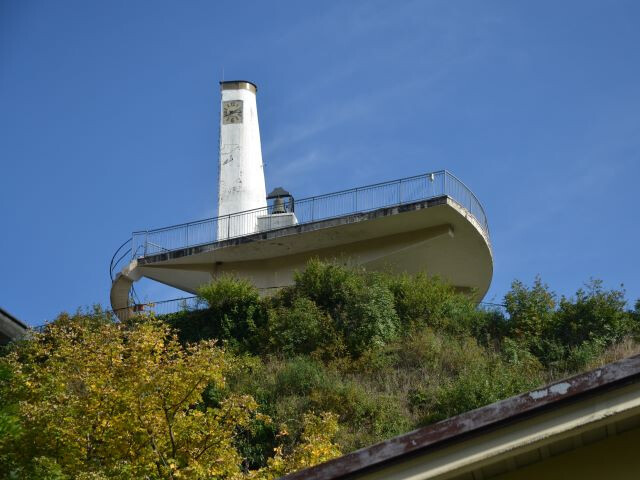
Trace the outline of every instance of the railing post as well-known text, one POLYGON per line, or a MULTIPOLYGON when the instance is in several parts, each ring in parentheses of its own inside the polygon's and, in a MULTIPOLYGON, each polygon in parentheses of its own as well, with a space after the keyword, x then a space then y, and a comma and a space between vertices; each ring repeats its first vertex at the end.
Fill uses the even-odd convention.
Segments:
POLYGON ((315 220, 314 219, 315 201, 315 197, 312 197, 311 208, 311 221, 315 220))
POLYGON ((402 202, 401 189, 402 181, 401 179, 398 183, 398 204, 400 205, 402 202))
POLYGON ((144 257, 148 256, 147 255, 148 241, 148 232, 149 231, 145 232, 144 253, 144 257))
POLYGON ((230 237, 230 231, 231 215, 228 215, 227 220, 228 218, 227 238, 225 239, 229 239, 230 237))

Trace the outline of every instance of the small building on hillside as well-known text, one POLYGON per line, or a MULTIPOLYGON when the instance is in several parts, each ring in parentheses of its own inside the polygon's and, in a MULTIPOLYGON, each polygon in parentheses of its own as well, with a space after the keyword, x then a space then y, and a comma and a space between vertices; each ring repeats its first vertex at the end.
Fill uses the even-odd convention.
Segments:
POLYGON ((282 477, 288 480, 384 479, 389 480, 531 480, 535 479, 554 480, 637 480, 640 476, 640 354, 496 403, 462 414, 357 451, 305 470, 282 477))

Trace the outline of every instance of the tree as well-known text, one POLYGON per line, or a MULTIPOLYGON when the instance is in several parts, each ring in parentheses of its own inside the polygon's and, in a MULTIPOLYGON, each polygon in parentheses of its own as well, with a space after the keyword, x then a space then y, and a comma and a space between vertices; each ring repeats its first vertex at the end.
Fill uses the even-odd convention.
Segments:
MULTIPOLYGON (((18 438, 0 438, 0 473, 7 478, 213 478, 268 477, 273 469, 245 473, 241 469, 242 461, 234 443, 238 431, 249 428, 256 420, 271 421, 258 413, 257 404, 251 396, 227 393, 215 408, 203 406, 202 393, 208 384, 224 390, 226 375, 238 361, 210 340, 183 346, 169 327, 150 317, 130 325, 90 321, 81 316, 62 316, 45 331, 18 345, 6 356, 0 359, 0 367, 10 373, 0 387, 0 398, 18 406, 20 429, 18 438)), ((296 468, 296 462, 276 455, 279 467, 296 468)), ((320 419, 332 429, 331 418, 320 419)), ((331 448, 331 441, 317 448, 331 448)))
POLYGON ((303 420, 304 428, 300 445, 289 455, 283 455, 281 448, 277 448, 275 457, 269 461, 269 467, 259 472, 267 479, 281 476, 289 472, 309 467, 336 457, 340 455, 340 449, 330 441, 338 429, 337 416, 327 412, 320 416, 305 413, 303 420))
POLYGON ((257 288, 248 281, 228 275, 224 275, 216 280, 199 288, 198 295, 206 301, 209 307, 206 313, 205 321, 208 325, 216 339, 227 341, 229 345, 241 350, 255 352, 260 350, 263 338, 263 333, 267 323, 267 310, 259 295, 257 288))
POLYGON ((512 336, 534 342, 542 338, 552 328, 553 324, 556 305, 556 295, 550 291, 547 285, 542 283, 541 277, 536 277, 533 286, 529 288, 521 282, 516 280, 512 283, 510 291, 505 295, 504 300, 510 319, 509 325, 512 336))
POLYGON ((333 328, 344 340, 351 354, 356 358, 369 348, 378 347, 397 337, 399 330, 399 319, 394 306, 394 297, 385 282, 376 276, 367 275, 365 271, 336 264, 323 262, 317 259, 311 259, 304 270, 295 274, 294 285, 285 292, 283 297, 303 297, 316 304, 318 308, 328 314, 333 323, 333 328))
MULTIPOLYGON (((20 428, 20 420, 18 414, 18 403, 5 393, 4 389, 0 389, 0 468, 7 460, 7 453, 2 447, 3 443, 8 444, 13 443, 19 440, 21 431, 20 428)), ((0 363, 0 385, 6 385, 11 379, 12 373, 8 366, 0 363)))
POLYGON ((626 302, 624 290, 605 290, 601 280, 593 279, 586 284, 584 289, 578 289, 574 298, 561 298, 558 313, 558 336, 564 344, 570 347, 576 347, 585 342, 594 342, 607 346, 618 341, 627 334, 631 333, 634 327, 633 315, 625 310, 626 302))

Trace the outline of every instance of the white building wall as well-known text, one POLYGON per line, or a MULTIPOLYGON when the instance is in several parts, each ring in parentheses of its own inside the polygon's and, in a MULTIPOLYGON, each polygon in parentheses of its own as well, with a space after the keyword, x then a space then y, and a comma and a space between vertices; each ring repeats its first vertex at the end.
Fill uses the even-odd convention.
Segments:
POLYGON ((266 214, 266 193, 255 91, 245 88, 251 84, 244 82, 224 82, 222 86, 220 122, 220 144, 218 198, 218 216, 231 215, 230 219, 220 218, 218 225, 218 240, 254 233, 258 231, 257 218, 266 214), (242 100, 242 123, 223 123, 225 101, 242 100), (252 209, 265 209, 249 215, 232 215, 252 209))

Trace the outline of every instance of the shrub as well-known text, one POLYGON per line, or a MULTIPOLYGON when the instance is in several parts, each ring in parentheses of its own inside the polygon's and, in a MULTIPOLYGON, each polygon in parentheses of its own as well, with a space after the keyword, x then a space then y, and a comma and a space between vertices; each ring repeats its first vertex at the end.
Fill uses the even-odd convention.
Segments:
POLYGON ((307 395, 313 390, 320 387, 326 383, 326 375, 324 367, 321 363, 305 356, 301 356, 292 359, 285 363, 282 369, 277 373, 275 387, 279 395, 307 395))
POLYGON ((565 345, 570 348, 577 347, 586 342, 594 342, 606 346, 620 340, 625 336, 633 332, 634 324, 631 314, 625 311, 626 302, 624 290, 603 290, 602 280, 591 280, 583 289, 579 289, 573 299, 563 297, 560 302, 556 332, 557 338, 565 345))
POLYGON ((360 289, 363 283, 360 275, 355 270, 336 264, 323 262, 317 259, 311 259, 303 270, 294 274, 294 284, 291 290, 295 296, 308 298, 335 319, 340 318, 346 305, 349 301, 351 295, 360 289))
POLYGON ((235 313, 247 308, 259 302, 260 298, 257 289, 247 279, 241 279, 228 275, 223 275, 215 280, 198 288, 198 295, 205 300, 211 309, 222 310, 235 313))
POLYGON ((432 405, 424 420, 428 423, 450 417, 526 391, 536 387, 542 383, 542 373, 537 362, 521 362, 514 364, 507 363, 494 356, 488 356, 485 361, 477 361, 468 365, 459 376, 452 379, 443 386, 436 390, 432 405))
POLYGON ((625 336, 634 335, 637 330, 638 321, 634 321, 633 313, 625 310, 626 303, 623 290, 605 290, 600 280, 592 280, 583 289, 579 289, 573 298, 561 297, 557 309, 555 295, 537 277, 531 289, 518 282, 513 282, 511 291, 504 298, 510 318, 506 323, 505 335, 520 343, 522 347, 528 350, 553 372, 570 372, 582 369, 589 365, 611 345, 622 340, 625 336))
POLYGON ((181 343, 185 344, 197 342, 203 340, 223 338, 220 329, 220 323, 216 321, 213 314, 208 308, 204 310, 184 311, 158 316, 158 318, 172 327, 175 328, 178 333, 181 343))
POLYGON ((542 283, 540 277, 536 277, 533 286, 529 288, 519 281, 514 281, 511 286, 511 290, 505 295, 504 300, 510 319, 508 324, 509 335, 527 343, 534 344, 542 338, 553 328, 553 324, 556 304, 555 294, 549 290, 548 286, 542 283))
POLYGON ((343 342, 339 333, 335 330, 335 326, 330 316, 319 308, 312 300, 304 297, 297 297, 292 300, 290 307, 278 306, 269 310, 268 334, 264 342, 269 344, 269 352, 278 353, 288 356, 293 356, 298 354, 319 352, 320 356, 327 356, 332 357, 344 352, 343 342))
POLYGON ((470 327, 470 333, 483 345, 488 347, 499 348, 500 340, 508 335, 510 324, 502 311, 495 308, 478 308, 471 314, 470 327))
POLYGON ((394 298, 384 282, 377 281, 377 277, 369 275, 362 271, 335 264, 322 262, 318 260, 311 260, 303 271, 296 273, 294 286, 282 298, 305 298, 313 302, 316 306, 329 315, 338 338, 343 338, 351 356, 358 356, 368 349, 381 345, 395 337, 399 329, 399 320, 394 307, 394 298))
POLYGON ((566 347, 566 354, 564 358, 555 365, 560 371, 565 371, 569 372, 576 371, 580 371, 593 362, 597 358, 603 354, 606 349, 607 345, 602 339, 597 339, 585 341, 576 346, 570 347, 566 347))
POLYGON ((398 335, 399 325, 399 320, 394 308, 394 298, 390 291, 384 285, 372 284, 370 285, 361 285, 349 298, 338 324, 342 327, 345 341, 352 355, 358 356, 368 349, 381 346, 398 335))
POLYGON ((267 307, 260 297, 258 291, 251 283, 246 280, 224 275, 214 281, 199 288, 198 295, 206 301, 209 307, 202 318, 209 322, 215 338, 226 341, 232 346, 246 351, 259 352, 263 345, 264 335, 267 325, 267 307))
POLYGON ((396 395, 389 394, 369 388, 357 378, 348 379, 343 376, 334 374, 327 382, 310 392, 311 408, 337 413, 343 428, 338 440, 345 450, 353 450, 404 432, 410 429, 412 425, 410 420, 403 412, 403 404, 396 395))
POLYGON ((404 328, 410 330, 426 326, 451 331, 464 331, 469 326, 468 322, 475 309, 475 305, 470 297, 456 292, 454 288, 440 278, 420 273, 414 276, 405 274, 396 276, 388 275, 386 279, 390 290, 394 296, 395 307, 404 328))

